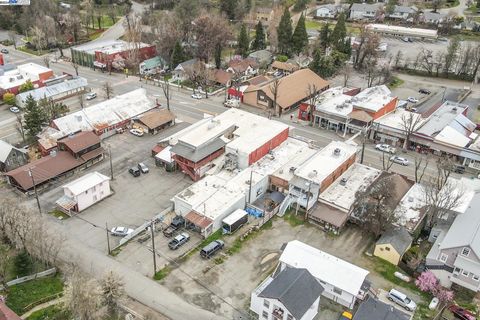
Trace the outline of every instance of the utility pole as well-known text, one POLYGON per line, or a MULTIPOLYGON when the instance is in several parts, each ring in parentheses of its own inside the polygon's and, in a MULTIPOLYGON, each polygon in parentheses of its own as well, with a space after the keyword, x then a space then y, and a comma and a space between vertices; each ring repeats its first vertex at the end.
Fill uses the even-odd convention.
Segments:
POLYGON ((156 264, 156 255, 155 246, 154 229, 154 221, 152 220, 150 228, 151 229, 152 247, 153 260, 154 272, 153 274, 155 275, 157 269, 156 264))
POLYGON ((309 219, 308 218, 308 206, 310 197, 310 193, 312 182, 309 182, 308 185, 307 199, 306 203, 306 207, 305 220, 309 219))
POLYGON ((106 221, 105 225, 107 238, 107 243, 108 253, 110 256, 111 251, 109 237, 109 231, 108 226, 106 221))
POLYGON ((31 169, 30 167, 28 173, 31 178, 34 191, 38 208, 39 214, 41 214, 41 208, 39 200, 38 193, 36 187, 34 177, 31 169))
POLYGON ((253 169, 251 169, 249 184, 249 193, 248 204, 252 203, 251 202, 251 195, 252 183, 253 169))
POLYGON ((109 154, 110 170, 111 176, 111 180, 114 180, 113 169, 112 161, 111 148, 112 147, 108 146, 109 154))

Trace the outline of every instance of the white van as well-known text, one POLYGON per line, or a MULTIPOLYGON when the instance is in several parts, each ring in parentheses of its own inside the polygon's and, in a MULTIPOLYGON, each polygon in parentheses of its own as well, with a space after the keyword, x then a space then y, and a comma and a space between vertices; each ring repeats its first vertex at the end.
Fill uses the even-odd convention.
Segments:
POLYGON ((389 300, 394 302, 403 307, 405 310, 410 311, 415 311, 417 307, 416 303, 413 301, 403 293, 398 291, 392 288, 388 294, 388 298, 389 300))

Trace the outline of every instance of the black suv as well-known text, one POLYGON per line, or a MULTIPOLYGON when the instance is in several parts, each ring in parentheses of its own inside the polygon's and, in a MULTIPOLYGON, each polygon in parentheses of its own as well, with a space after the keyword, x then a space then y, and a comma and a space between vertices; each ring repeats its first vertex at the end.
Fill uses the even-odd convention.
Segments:
POLYGON ((431 93, 431 91, 427 89, 421 88, 420 90, 419 88, 419 93, 423 94, 427 94, 427 95, 431 93))
POLYGON ((135 177, 139 177, 141 174, 140 169, 139 171, 138 167, 133 167, 129 169, 129 173, 133 175, 135 177))

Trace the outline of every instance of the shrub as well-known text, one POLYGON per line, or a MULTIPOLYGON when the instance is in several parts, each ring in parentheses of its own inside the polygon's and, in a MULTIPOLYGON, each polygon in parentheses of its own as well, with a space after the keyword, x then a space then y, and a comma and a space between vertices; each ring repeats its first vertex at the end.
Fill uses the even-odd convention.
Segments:
POLYGON ((3 94, 3 101, 8 104, 11 105, 15 105, 15 95, 13 93, 7 92, 3 94))
POLYGON ((288 60, 288 56, 282 55, 278 55, 276 58, 276 60, 282 62, 286 62, 288 60))

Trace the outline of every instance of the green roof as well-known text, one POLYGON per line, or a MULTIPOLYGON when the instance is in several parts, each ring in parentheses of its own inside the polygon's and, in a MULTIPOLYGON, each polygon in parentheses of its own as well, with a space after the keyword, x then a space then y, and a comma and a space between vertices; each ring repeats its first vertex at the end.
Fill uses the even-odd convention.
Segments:
POLYGON ((163 59, 160 58, 162 57, 157 56, 156 57, 146 60, 143 63, 146 69, 151 69, 160 66, 162 66, 164 63, 163 59))

